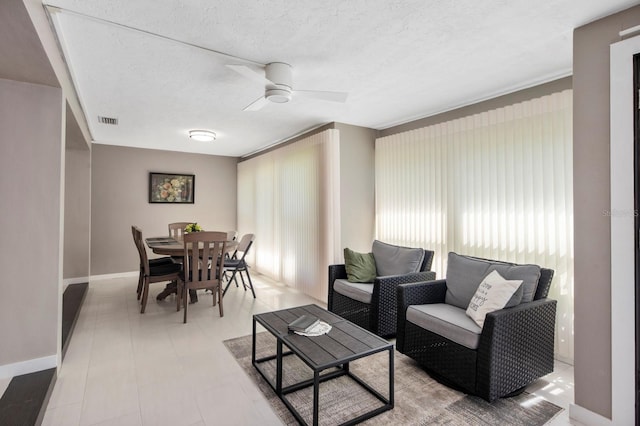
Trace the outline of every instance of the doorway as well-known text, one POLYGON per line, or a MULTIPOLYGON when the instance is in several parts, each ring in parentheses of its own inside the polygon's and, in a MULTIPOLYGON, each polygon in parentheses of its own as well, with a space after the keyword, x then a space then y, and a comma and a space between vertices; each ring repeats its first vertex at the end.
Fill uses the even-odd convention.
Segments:
POLYGON ((640 396, 638 390, 638 363, 637 348, 636 287, 637 249, 638 245, 636 208, 638 199, 636 195, 638 174, 635 168, 636 108, 633 108, 634 102, 638 103, 636 75, 634 68, 636 60, 635 56, 640 54, 640 35, 611 45, 610 64, 610 118, 610 190, 611 272, 611 392, 612 424, 636 424, 636 401, 640 396))
POLYGON ((640 208, 640 162, 638 158, 640 151, 640 133, 639 129, 640 121, 640 106, 639 102, 640 80, 640 54, 633 55, 633 104, 634 116, 633 121, 634 143, 633 161, 634 173, 634 209, 632 213, 634 218, 634 247, 635 273, 634 277, 635 287, 635 357, 635 424, 640 426, 640 414, 637 408, 640 403, 640 315, 638 314, 640 311, 640 273, 640 219, 638 215, 640 208))

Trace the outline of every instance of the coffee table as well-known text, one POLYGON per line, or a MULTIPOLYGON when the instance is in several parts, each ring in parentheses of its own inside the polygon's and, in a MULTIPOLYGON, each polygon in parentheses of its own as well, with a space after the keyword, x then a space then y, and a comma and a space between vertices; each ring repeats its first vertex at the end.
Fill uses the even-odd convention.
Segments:
POLYGON ((320 383, 342 376, 348 376, 384 404, 345 423, 343 425, 352 425, 377 415, 394 407, 394 349, 393 344, 354 324, 347 320, 316 305, 307 305, 298 307, 254 315, 253 320, 252 349, 252 363, 295 417, 302 424, 307 424, 300 414, 287 399, 285 395, 313 385, 313 426, 318 425, 320 383), (384 351, 388 351, 389 362, 388 366, 389 382, 388 396, 384 396, 350 371, 349 362, 384 351), (331 332, 321 336, 309 337, 288 333, 288 324, 303 314, 315 316, 332 326, 331 332), (295 355, 313 371, 313 378, 283 388, 283 356, 295 355), (276 353, 256 360, 256 329, 258 323, 276 338, 276 353), (259 364, 276 359, 276 378, 268 377, 259 364))

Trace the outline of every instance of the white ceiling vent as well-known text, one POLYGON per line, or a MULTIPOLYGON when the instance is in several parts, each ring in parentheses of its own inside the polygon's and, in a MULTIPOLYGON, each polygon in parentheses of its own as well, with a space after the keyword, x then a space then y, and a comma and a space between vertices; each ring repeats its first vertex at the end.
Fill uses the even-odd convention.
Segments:
POLYGON ((118 119, 116 118, 106 117, 102 116, 98 116, 98 119, 99 123, 104 124, 113 125, 117 125, 118 123, 118 119))

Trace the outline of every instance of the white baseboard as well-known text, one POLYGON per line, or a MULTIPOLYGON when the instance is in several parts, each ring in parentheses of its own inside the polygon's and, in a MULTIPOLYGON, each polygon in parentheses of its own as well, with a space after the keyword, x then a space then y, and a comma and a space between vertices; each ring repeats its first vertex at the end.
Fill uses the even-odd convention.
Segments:
POLYGON ((0 379, 6 378, 10 378, 21 375, 35 372, 57 367, 57 355, 52 355, 46 357, 38 358, 11 364, 1 365, 0 368, 0 379))
POLYGON ((570 404, 569 409, 569 414, 571 419, 578 421, 578 422, 587 426, 612 426, 612 420, 602 416, 578 405, 574 404, 570 404))
POLYGON ((90 277, 90 281, 99 280, 104 280, 120 278, 138 277, 139 273, 139 271, 130 271, 132 272, 127 272, 108 274, 97 275, 93 275, 90 277))
POLYGON ((88 283, 91 277, 87 276, 85 277, 79 277, 69 278, 63 279, 63 286, 65 289, 68 285, 82 283, 88 283))

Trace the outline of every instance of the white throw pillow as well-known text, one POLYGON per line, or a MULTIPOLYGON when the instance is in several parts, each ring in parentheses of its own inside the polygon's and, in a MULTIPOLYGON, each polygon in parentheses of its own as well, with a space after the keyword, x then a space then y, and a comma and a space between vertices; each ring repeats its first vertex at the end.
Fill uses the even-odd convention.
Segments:
POLYGON ((487 313, 504 308, 512 296, 519 288, 522 284, 522 280, 505 280, 498 272, 494 270, 485 277, 474 294, 465 313, 478 324, 478 326, 483 327, 485 319, 487 313))

